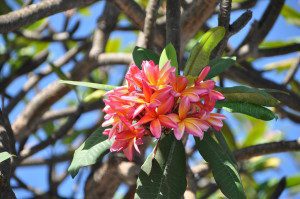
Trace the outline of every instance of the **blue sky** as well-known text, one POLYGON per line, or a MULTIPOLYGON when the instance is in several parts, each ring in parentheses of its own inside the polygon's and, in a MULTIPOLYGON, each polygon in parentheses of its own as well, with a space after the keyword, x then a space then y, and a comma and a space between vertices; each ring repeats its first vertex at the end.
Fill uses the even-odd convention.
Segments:
MULTIPOLYGON (((19 177, 31 186, 36 187, 42 191, 47 191, 47 167, 40 167, 35 167, 21 168, 16 171, 19 177)), ((290 154, 278 154, 271 157, 279 157, 284 162, 279 169, 257 174, 255 178, 261 182, 271 177, 279 178, 283 176, 289 176, 299 172, 299 165, 294 165, 290 154)), ((281 15, 272 30, 266 39, 267 41, 286 40, 293 39, 300 36, 300 32, 298 28, 287 23, 281 15)), ((75 23, 77 19, 81 21, 81 25, 75 36, 83 36, 92 33, 96 23, 97 18, 103 9, 103 2, 99 2, 91 7, 91 15, 87 16, 77 15, 72 19, 71 23, 75 23)), ((278 130, 283 132, 285 140, 298 139, 300 126, 285 119, 280 119, 269 123, 270 130, 278 130)), ((73 191, 75 183, 80 175, 82 178, 76 198, 83 198, 83 185, 89 169, 84 169, 74 180, 69 176, 59 188, 59 193, 63 196, 69 197, 73 191)), ((88 113, 81 117, 75 128, 79 129, 90 126, 98 121, 99 115, 95 112, 88 113)), ((113 38, 121 38, 123 48, 131 44, 135 41, 136 35, 131 33, 115 31, 111 36, 113 38)), ((52 154, 58 154, 66 149, 59 143, 52 147, 49 147, 43 151, 35 155, 35 157, 48 157, 52 154)), ((256 68, 261 68, 268 63, 296 56, 296 53, 283 56, 259 59, 254 64, 256 68)), ((125 71, 124 67, 116 66, 111 69, 111 74, 109 83, 114 84, 118 82, 122 75, 119 71, 125 71)), ((237 46, 247 33, 249 29, 251 22, 242 31, 235 35, 230 39, 230 43, 233 47, 237 46)), ((260 0, 257 6, 253 10, 253 17, 252 21, 261 17, 262 12, 266 7, 269 1, 264 0, 260 0)), ((240 132, 237 136, 239 140, 245 138, 245 132, 239 127, 235 118, 228 114, 226 114, 229 118, 229 122, 236 132, 240 132)), ((52 44, 50 47, 51 54, 49 60, 55 60, 64 54, 59 44, 52 44)), ((8 88, 9 93, 13 94, 17 93, 23 84, 28 79, 25 77, 21 77, 8 88)), ((55 104, 52 109, 60 109, 67 106, 68 99, 76 99, 75 95, 72 91, 60 102, 55 104)), ((62 25, 62 14, 58 14, 50 17, 51 24, 59 30, 62 25)), ((44 78, 39 87, 41 88, 45 87, 51 82, 57 79, 57 76, 53 74, 48 77, 44 78)), ((20 104, 14 110, 10 116, 11 121, 14 121, 17 116, 23 109, 26 104, 20 104)), ((285 74, 278 74, 271 72, 266 76, 278 82, 283 80, 285 74)), ((26 198, 31 196, 29 192, 18 189, 16 192, 18 198, 26 198)), ((287 0, 286 3, 295 9, 300 10, 298 1, 292 0, 287 0)), ((67 168, 69 163, 62 163, 57 166, 58 172, 64 172, 67 168)), ((210 26, 216 26, 218 17, 214 16, 209 21, 210 26)), ((242 13, 240 12, 233 12, 231 20, 232 22, 242 13)), ((33 135, 29 142, 30 145, 39 142, 33 135)), ((63 68, 65 72, 69 71, 73 63, 70 63, 63 68)), ((35 95, 34 91, 31 91, 28 96, 29 99, 35 95)), ((45 138, 45 134, 40 131, 39 134, 41 138, 45 138)), ((225 85, 230 86, 234 84, 228 81, 225 85)), ((296 76, 299 80, 300 75, 298 70, 296 76)), ((124 185, 119 191, 124 192, 124 185)), ((43 65, 36 70, 40 70, 45 66, 43 65)), ((0 46, 4 44, 0 38, 0 46)), ((79 138, 78 143, 82 142, 79 138)), ((285 191, 285 196, 288 194, 285 191)))

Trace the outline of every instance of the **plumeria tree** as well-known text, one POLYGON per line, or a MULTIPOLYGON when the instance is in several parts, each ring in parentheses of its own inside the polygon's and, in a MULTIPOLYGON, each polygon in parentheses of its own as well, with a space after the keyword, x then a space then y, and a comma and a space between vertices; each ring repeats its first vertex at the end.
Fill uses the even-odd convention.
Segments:
MULTIPOLYGON (((288 23, 299 26, 300 14, 282 0, 269 0, 260 18, 254 21, 239 45, 231 45, 230 39, 235 37, 252 19, 252 9, 259 7, 261 2, 245 0, 196 1, 176 0, 114 0, 110 1, 76 0, 17 1, 3 1, 0 11, 0 26, 1 38, 0 45, 1 93, 2 101, 0 115, 0 198, 28 197, 64 198, 83 197, 76 194, 84 189, 85 198, 206 198, 210 197, 245 198, 278 198, 285 189, 292 195, 300 184, 300 175, 274 176, 262 182, 255 177, 255 173, 271 170, 280 166, 278 157, 270 157, 265 155, 281 152, 290 152, 300 150, 299 140, 287 140, 278 132, 267 134, 270 128, 267 121, 281 122, 285 119, 299 124, 300 97, 297 77, 299 42, 295 40, 284 42, 268 42, 264 40, 281 14, 288 23), (39 190, 22 177, 25 172, 22 167, 47 166, 48 190, 39 190), (291 53, 290 59, 270 64, 264 67, 253 67, 259 58, 271 57, 291 53), (268 71, 287 71, 282 84, 264 77, 268 71), (84 18, 95 18, 96 14, 97 21, 90 30, 84 23, 90 24, 92 20, 84 21, 84 18), (74 184, 72 191, 62 183, 67 181, 74 184), (58 173, 57 165, 64 163, 63 173, 58 173), (217 22, 212 26, 208 20, 217 16, 217 22), (233 133, 240 129, 244 132, 244 136, 233 133), (125 190, 125 194, 119 195, 117 190, 125 190), (232 15, 238 16, 234 21, 230 20, 232 15), (19 192, 21 188, 29 193, 19 192), (55 17, 50 15, 63 12, 55 17), (93 111, 93 116, 85 114, 93 111)), ((291 153, 294 158, 289 162, 296 165, 297 154, 291 153)))

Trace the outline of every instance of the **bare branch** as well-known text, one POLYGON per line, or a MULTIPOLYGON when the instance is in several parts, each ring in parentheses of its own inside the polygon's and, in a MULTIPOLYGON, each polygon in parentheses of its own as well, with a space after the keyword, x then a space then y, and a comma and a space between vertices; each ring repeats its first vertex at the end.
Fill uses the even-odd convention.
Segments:
POLYGON ((150 0, 147 6, 146 13, 144 29, 143 28, 145 46, 144 47, 148 48, 152 48, 153 36, 154 35, 155 23, 157 15, 158 7, 159 9, 160 0, 150 0))
POLYGON ((181 43, 182 49, 188 41, 197 33, 209 17, 213 14, 217 1, 218 0, 209 0, 211 1, 205 0, 195 0, 190 7, 183 12, 181 19, 181 32, 182 38, 181 43))
POLYGON ((251 146, 235 151, 234 154, 237 160, 239 161, 249 159, 256 156, 266 155, 268 154, 284 152, 299 151, 300 149, 300 140, 295 140, 291 141, 287 141, 273 142, 251 146))
POLYGON ((60 12, 74 8, 85 6, 86 6, 96 1, 94 0, 74 0, 70 1, 66 0, 50 0, 46 1, 43 1, 37 4, 33 4, 22 8, 19 10, 11 12, 5 15, 0 16, 0 33, 7 33, 11 31, 15 30, 23 26, 25 26, 35 22, 36 21, 43 18, 60 12))
POLYGON ((103 12, 97 23, 97 27, 94 33, 92 47, 90 51, 90 56, 93 57, 98 56, 99 54, 104 52, 106 44, 110 34, 113 30, 115 27, 117 23, 119 14, 120 14, 120 10, 111 2, 110 1, 106 1, 105 7, 103 12))
POLYGON ((27 150, 28 149, 24 149, 21 153, 21 157, 18 159, 21 161, 36 153, 50 145, 54 143, 59 139, 60 139, 67 134, 70 129, 72 128, 75 123, 79 118, 82 112, 82 108, 80 106, 77 110, 76 114, 70 116, 66 122, 55 132, 51 135, 45 140, 27 150))
POLYGON ((176 51, 177 55, 178 63, 180 63, 181 57, 181 51, 180 46, 181 42, 180 33, 181 32, 180 25, 180 19, 181 13, 180 8, 181 10, 180 0, 167 0, 167 4, 166 21, 166 43, 172 43, 176 51))

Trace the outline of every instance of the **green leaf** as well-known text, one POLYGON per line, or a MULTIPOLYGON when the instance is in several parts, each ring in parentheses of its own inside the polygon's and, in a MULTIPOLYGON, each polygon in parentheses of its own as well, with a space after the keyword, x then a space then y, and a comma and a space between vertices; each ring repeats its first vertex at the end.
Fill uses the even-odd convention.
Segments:
POLYGON ((91 16, 91 12, 89 7, 82 7, 84 8, 80 8, 78 11, 81 15, 87 17, 87 16, 91 16))
POLYGON ((16 157, 16 156, 5 151, 3 152, 1 152, 0 155, 0 163, 12 157, 16 157))
POLYGON ((103 84, 91 83, 89 82, 75 81, 59 80, 59 83, 62 83, 72 85, 81 86, 91 88, 102 90, 106 90, 107 91, 112 90, 117 87, 115 86, 103 84))
POLYGON ((160 57, 159 62, 159 68, 162 68, 164 66, 166 62, 170 60, 171 62, 171 66, 175 67, 176 69, 176 74, 178 74, 178 63, 177 58, 176 51, 174 47, 170 42, 163 50, 160 57))
POLYGON ((53 122, 54 121, 51 121, 47 122, 44 124, 42 126, 43 129, 47 135, 48 136, 50 136, 55 130, 55 126, 53 122))
POLYGON ((235 157, 234 157, 232 152, 229 147, 224 137, 222 132, 214 132, 214 134, 221 147, 225 150, 223 151, 226 152, 227 156, 230 158, 232 163, 237 167, 235 157))
POLYGON ((102 98, 105 94, 106 92, 102 90, 97 90, 93 92, 84 98, 83 101, 84 102, 88 103, 97 101, 102 98))
POLYGON ((210 79, 220 74, 226 70, 230 67, 234 65, 236 61, 236 57, 223 57, 221 58, 217 58, 210 61, 208 65, 212 68, 211 69, 206 78, 206 79, 210 79))
POLYGON ((120 50, 121 44, 121 39, 119 38, 115 38, 117 39, 109 39, 107 43, 105 48, 105 52, 118 52, 120 50))
POLYGON ((247 133, 247 137, 245 139, 243 143, 243 147, 250 146, 256 144, 262 139, 264 139, 264 136, 262 136, 266 133, 267 127, 267 123, 265 121, 259 120, 253 118, 249 118, 252 125, 252 129, 247 133))
POLYGON ((287 70, 292 66, 297 63, 298 59, 298 57, 294 57, 296 58, 291 58, 283 60, 270 63, 266 64, 263 68, 265 68, 262 70, 267 71, 271 71, 275 70, 277 73, 281 73, 287 70))
POLYGON ((204 160, 207 161, 211 169, 216 182, 223 194, 227 197, 233 199, 239 199, 246 198, 240 178, 236 167, 236 163, 229 157, 225 149, 214 140, 207 132, 204 136, 203 140, 198 139, 200 138, 195 137, 196 145, 197 148, 204 160))
POLYGON ((257 158, 253 158, 248 161, 246 165, 245 163, 245 170, 250 173, 255 172, 264 171, 268 169, 274 168, 278 168, 278 167, 280 164, 280 160, 279 158, 271 157, 255 157, 257 158))
POLYGON ((185 150, 183 145, 181 141, 177 141, 172 134, 167 135, 158 142, 158 148, 156 154, 153 152, 150 154, 142 166, 138 177, 137 184, 137 188, 135 198, 151 199, 154 198, 182 198, 184 193, 186 189, 186 167, 185 150))
POLYGON ((267 41, 263 42, 259 45, 259 49, 270 49, 275 48, 284 47, 292 45, 298 44, 300 43, 300 39, 298 36, 297 38, 287 41, 283 40, 271 41, 267 41))
POLYGON ((287 188, 291 188, 291 187, 300 185, 300 174, 293 176, 287 178, 286 183, 287 181, 286 186, 287 188))
POLYGON ((288 23, 295 25, 300 26, 300 13, 296 10, 289 6, 285 4, 282 9, 281 12, 281 14, 285 19, 288 23))
POLYGON ((102 134, 102 130, 98 129, 90 135, 84 143, 77 149, 75 151, 71 164, 68 169, 68 171, 71 175, 74 178, 77 174, 80 168, 85 166, 89 166, 90 165, 95 164, 99 157, 102 155, 109 149, 113 142, 113 140, 108 140, 106 136, 102 134))
POLYGON ((233 150, 237 149, 237 146, 234 134, 232 130, 229 125, 228 125, 226 121, 223 121, 222 134, 223 134, 225 138, 227 143, 231 150, 233 150))
POLYGON ((278 117, 272 112, 272 111, 262 106, 245 102, 232 102, 222 101, 218 101, 216 104, 216 108, 224 108, 230 112, 235 113, 240 113, 248 115, 255 118, 267 121, 271 120, 278 117))
POLYGON ((136 46, 133 51, 132 55, 135 63, 140 69, 141 67, 142 62, 148 60, 146 61, 153 60, 155 64, 159 64, 159 56, 155 53, 147 49, 140 47, 136 46))
POLYGON ((211 29, 202 36, 200 41, 194 46, 188 59, 184 70, 184 74, 187 75, 198 76, 198 75, 203 68, 209 63, 210 55, 212 51, 218 44, 223 38, 225 34, 225 30, 224 27, 217 27, 211 29))
POLYGON ((227 102, 246 102, 258 105, 267 106, 271 107, 274 106, 278 105, 279 101, 271 95, 266 92, 263 90, 248 87, 244 86, 233 86, 235 87, 220 88, 216 89, 218 90, 224 95, 227 102))
POLYGON ((59 78, 63 80, 68 80, 68 78, 61 69, 62 68, 57 67, 52 63, 50 61, 49 65, 50 65, 52 69, 59 78))

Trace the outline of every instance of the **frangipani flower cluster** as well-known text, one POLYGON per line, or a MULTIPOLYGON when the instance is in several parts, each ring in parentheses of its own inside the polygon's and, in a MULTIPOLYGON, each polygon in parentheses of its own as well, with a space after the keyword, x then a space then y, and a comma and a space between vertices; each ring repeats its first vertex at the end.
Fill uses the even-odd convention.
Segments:
POLYGON ((221 114, 211 112, 214 108, 216 101, 224 99, 222 94, 214 90, 215 84, 214 80, 204 80, 210 70, 208 66, 204 68, 198 77, 191 85, 186 76, 176 76, 174 67, 168 62, 161 68, 152 61, 143 61, 141 70, 135 65, 131 65, 126 75, 126 85, 107 92, 105 102, 105 122, 101 125, 104 127, 113 126, 104 131, 104 134, 115 140, 110 149, 112 151, 123 151, 125 155, 129 160, 133 159, 134 150, 139 151, 138 145, 144 144, 142 138, 149 135, 159 139, 163 132, 168 133, 173 133, 177 140, 181 139, 185 133, 191 134, 202 139, 205 131, 210 127, 214 127, 218 132, 223 125, 222 121, 226 118, 221 114))

